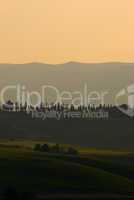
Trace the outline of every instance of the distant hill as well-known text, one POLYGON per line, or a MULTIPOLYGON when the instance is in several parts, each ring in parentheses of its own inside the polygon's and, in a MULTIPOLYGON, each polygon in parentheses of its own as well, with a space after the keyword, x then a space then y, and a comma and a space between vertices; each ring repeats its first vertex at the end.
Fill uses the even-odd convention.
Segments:
MULTIPOLYGON (((84 84, 86 83, 89 91, 108 91, 109 93, 106 98, 106 103, 114 103, 114 96, 123 88, 128 86, 133 83, 134 79, 134 63, 110 63, 92 64, 88 64, 73 62, 69 62, 69 63, 54 65, 40 63, 18 64, 0 64, 0 90, 5 86, 13 84, 21 84, 26 86, 28 90, 35 90, 40 91, 42 85, 52 85, 56 87, 61 90, 67 90, 72 91, 79 90, 83 91, 84 84)), ((15 95, 12 92, 8 94, 8 98, 15 95)))

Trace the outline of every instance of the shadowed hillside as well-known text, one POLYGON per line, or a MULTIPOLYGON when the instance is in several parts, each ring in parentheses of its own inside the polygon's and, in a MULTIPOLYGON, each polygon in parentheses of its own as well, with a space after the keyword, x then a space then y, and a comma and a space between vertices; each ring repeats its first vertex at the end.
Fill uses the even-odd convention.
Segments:
POLYGON ((0 137, 9 138, 46 138, 50 141, 52 141, 60 143, 77 144, 92 147, 110 148, 127 149, 134 149, 133 140, 134 142, 134 126, 133 119, 126 119, 128 118, 120 119, 97 120, 81 119, 72 119, 68 120, 62 119, 63 120, 50 119, 42 120, 34 118, 34 119, 29 115, 23 112, 13 113, 15 112, 0 112, 0 137))

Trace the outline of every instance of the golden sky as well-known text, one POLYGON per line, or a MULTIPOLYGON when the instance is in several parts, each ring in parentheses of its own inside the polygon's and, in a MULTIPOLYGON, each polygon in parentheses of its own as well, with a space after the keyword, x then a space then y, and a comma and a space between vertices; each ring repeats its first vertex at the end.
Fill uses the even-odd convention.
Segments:
POLYGON ((131 62, 134 61, 134 0, 0 0, 0 63, 8 62, 13 63, 35 62, 56 63, 61 63, 70 61, 91 62, 123 61, 127 61, 131 62))

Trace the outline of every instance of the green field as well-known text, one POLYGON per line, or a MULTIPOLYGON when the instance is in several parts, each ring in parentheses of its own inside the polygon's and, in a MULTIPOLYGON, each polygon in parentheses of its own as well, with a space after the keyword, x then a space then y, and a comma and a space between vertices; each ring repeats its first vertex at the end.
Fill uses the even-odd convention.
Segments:
POLYGON ((41 194, 62 193, 64 194, 69 193, 74 194, 78 193, 85 194, 113 194, 134 195, 134 177, 132 176, 134 173, 134 165, 132 165, 130 161, 134 159, 132 152, 123 151, 101 150, 92 149, 84 148, 77 147, 79 151, 79 156, 71 156, 56 154, 38 152, 34 152, 33 148, 36 143, 45 143, 39 140, 37 141, 11 140, 0 140, 0 186, 1 190, 9 186, 15 187, 17 191, 24 192, 33 192, 37 194, 41 194), (116 162, 117 158, 127 158, 127 162, 122 164, 120 162, 116 162), (86 152, 85 154, 82 152, 86 152))

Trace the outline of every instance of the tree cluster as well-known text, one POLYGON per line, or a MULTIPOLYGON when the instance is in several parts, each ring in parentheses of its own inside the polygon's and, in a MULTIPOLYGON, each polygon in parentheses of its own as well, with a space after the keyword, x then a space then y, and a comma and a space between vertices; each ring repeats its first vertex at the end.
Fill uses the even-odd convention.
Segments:
POLYGON ((77 150, 73 147, 69 147, 65 148, 67 147, 62 147, 58 144, 53 145, 45 144, 36 144, 34 147, 34 151, 44 152, 51 153, 66 154, 72 155, 76 155, 78 154, 78 150, 77 150))

